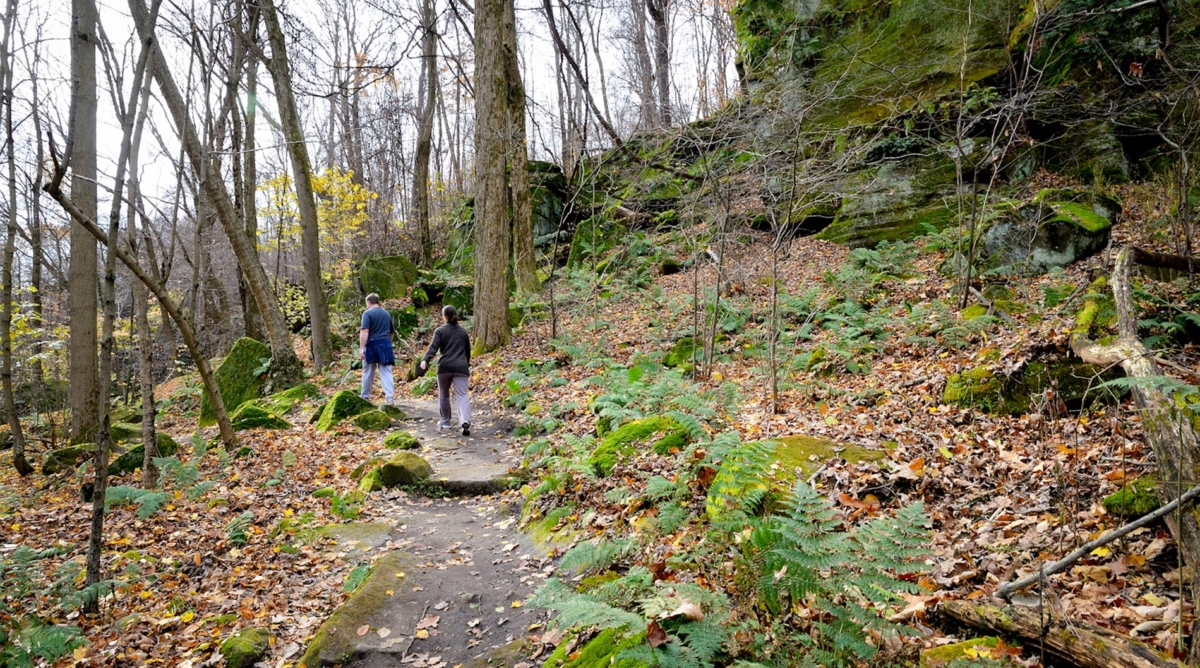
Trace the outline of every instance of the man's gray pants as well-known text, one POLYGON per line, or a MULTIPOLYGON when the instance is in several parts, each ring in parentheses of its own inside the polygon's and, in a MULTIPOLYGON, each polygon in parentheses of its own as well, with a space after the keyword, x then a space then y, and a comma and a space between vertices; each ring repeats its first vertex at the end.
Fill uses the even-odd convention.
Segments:
POLYGON ((378 368, 382 387, 384 394, 386 403, 391 404, 393 399, 394 390, 393 369, 393 365, 388 365, 384 366, 377 363, 364 363, 363 367, 362 386, 360 396, 364 399, 369 400, 372 386, 378 368))
POLYGON ((468 384, 469 376, 465 374, 445 373, 439 373, 437 377, 439 393, 439 410, 440 416, 439 427, 447 428, 452 426, 451 421, 451 411, 450 392, 452 387, 459 416, 459 424, 470 422, 471 418, 468 391, 468 384))

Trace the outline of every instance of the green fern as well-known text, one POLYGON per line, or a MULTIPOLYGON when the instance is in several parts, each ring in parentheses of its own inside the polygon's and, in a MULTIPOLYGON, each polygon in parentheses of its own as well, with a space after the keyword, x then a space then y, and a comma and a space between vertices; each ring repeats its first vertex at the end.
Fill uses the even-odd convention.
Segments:
POLYGON ((227 524, 225 528, 227 539, 230 544, 239 545, 245 545, 248 541, 249 536, 248 531, 252 523, 254 516, 253 511, 247 510, 242 513, 227 524))
POLYGON ((584 626, 595 627, 600 630, 611 628, 616 629, 635 629, 645 625, 645 619, 641 616, 605 603, 595 596, 578 593, 556 578, 551 578, 537 591, 529 603, 533 606, 552 610, 557 613, 556 622, 561 628, 574 628, 584 626))
POLYGON ((582 541, 564 554, 560 563, 560 569, 583 575, 601 571, 607 568, 620 558, 630 549, 632 542, 627 540, 613 540, 596 543, 589 541, 582 541))

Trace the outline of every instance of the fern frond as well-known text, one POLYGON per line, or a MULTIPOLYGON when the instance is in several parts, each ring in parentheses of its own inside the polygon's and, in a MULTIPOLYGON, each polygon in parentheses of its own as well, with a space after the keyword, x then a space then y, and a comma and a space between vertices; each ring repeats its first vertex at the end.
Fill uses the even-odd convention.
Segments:
POLYGON ((530 601, 530 605, 547 608, 557 612, 556 621, 561 628, 574 628, 582 626, 593 626, 599 629, 635 629, 645 624, 644 617, 607 604, 595 597, 577 592, 555 578, 551 578, 538 590, 530 601))
POLYGON ((560 569, 580 574, 589 574, 606 569, 614 562, 625 554, 631 545, 631 541, 625 540, 613 540, 596 543, 587 541, 579 543, 564 554, 560 563, 560 569))

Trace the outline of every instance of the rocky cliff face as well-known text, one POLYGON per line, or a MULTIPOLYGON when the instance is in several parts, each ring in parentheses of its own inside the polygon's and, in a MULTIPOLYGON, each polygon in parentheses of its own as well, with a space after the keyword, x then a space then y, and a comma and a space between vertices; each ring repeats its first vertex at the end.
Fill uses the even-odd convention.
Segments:
MULTIPOLYGON (((634 212, 637 225, 661 225, 691 218, 807 234, 852 246, 870 246, 957 226, 1002 247, 1005 235, 1020 229, 1044 243, 1032 265, 1039 271, 1077 259, 1104 245, 1111 224, 1119 219, 1119 206, 1106 199, 1104 216, 1091 204, 1113 185, 1133 180, 1173 180, 1182 150, 1195 150, 1200 128, 1200 6, 1188 0, 1123 1, 1083 0, 741 0, 733 11, 740 44, 744 94, 716 115, 690 126, 638 137, 581 170, 572 183, 592 213, 587 229, 606 223, 617 205, 634 212), (1045 182, 1071 186, 1071 197, 1045 203, 1045 182)), ((1022 264, 1008 252, 990 264, 1008 266, 1022 264)))

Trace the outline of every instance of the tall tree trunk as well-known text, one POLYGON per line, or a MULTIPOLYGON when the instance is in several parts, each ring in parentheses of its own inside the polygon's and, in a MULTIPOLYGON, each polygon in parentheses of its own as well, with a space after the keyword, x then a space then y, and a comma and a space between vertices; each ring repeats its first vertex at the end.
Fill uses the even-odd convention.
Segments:
MULTIPOLYGON (((42 271, 43 255, 41 227, 41 203, 42 169, 33 169, 32 192, 30 196, 31 208, 30 234, 32 259, 30 268, 32 293, 31 299, 32 305, 31 326, 39 330, 43 325, 42 271)), ((33 347, 34 356, 30 365, 33 387, 33 394, 35 406, 40 401, 45 390, 44 383, 44 371, 40 356, 43 351, 41 336, 35 336, 33 347)), ((32 118, 34 126, 36 147, 36 165, 44 165, 44 154, 40 110, 40 105, 34 104, 32 108, 32 118)), ((32 92, 32 99, 38 100, 38 77, 36 72, 31 72, 30 77, 32 92)), ((35 44, 34 63, 40 62, 40 57, 35 44)))
POLYGON ((513 0, 507 0, 505 9, 504 36, 505 73, 507 80, 507 112, 506 123, 508 131, 508 167, 512 216, 513 268, 517 291, 521 293, 533 293, 538 287, 533 239, 532 210, 526 141, 525 114, 525 91, 519 65, 517 48, 514 5, 513 0))
MULTIPOLYGON (((67 385, 68 403, 71 413, 70 439, 74 442, 94 441, 99 423, 97 349, 97 298, 96 283, 98 266, 96 240, 78 225, 73 223, 70 232, 71 250, 70 254, 67 304, 69 327, 68 362, 71 378, 67 385)), ((96 127, 97 98, 96 77, 96 27, 97 17, 95 0, 72 0, 71 59, 74 111, 72 115, 71 139, 72 199, 86 216, 95 219, 97 214, 96 127)))
MULTIPOLYGON (((250 242, 253 252, 257 257, 258 232, 256 203, 257 181, 255 136, 255 128, 257 108, 257 84, 258 58, 247 58, 246 85, 246 101, 243 157, 244 155, 242 209, 245 232, 250 242)), ((244 272, 239 271, 239 293, 243 314, 246 336, 258 340, 264 340, 262 317, 249 291, 244 272)), ((253 8, 249 27, 248 38, 254 44, 257 40, 258 13, 257 8, 253 8)))
POLYGON ((437 41, 433 0, 422 0, 422 27, 424 34, 422 50, 425 100, 420 110, 420 124, 416 148, 413 181, 414 215, 416 220, 422 268, 432 268, 433 252, 430 224, 429 168, 437 91, 436 47, 437 41))
MULTIPOLYGON (((233 208, 232 202, 221 178, 210 178, 202 184, 209 196, 227 236, 263 319, 273 356, 271 374, 275 384, 286 385, 298 382, 302 377, 303 368, 291 345, 290 333, 284 321, 278 301, 271 291, 267 276, 233 208)), ((151 67, 165 103, 180 134, 181 142, 195 172, 199 174, 202 163, 207 160, 183 98, 180 93, 162 51, 155 46, 151 50, 151 67)), ((153 35, 144 0, 129 0, 130 10, 140 37, 145 40, 153 35)))
POLYGON ((261 0, 260 7, 265 20, 271 48, 269 66, 275 86, 281 123, 288 146, 292 165, 300 219, 305 275, 312 335, 312 349, 315 366, 320 369, 332 363, 332 348, 327 305, 323 287, 320 262, 319 231, 314 193, 312 187, 312 171, 292 88, 285 38, 273 0, 261 0))
POLYGON ((658 91, 658 105, 662 127, 669 127, 672 123, 670 84, 670 0, 646 0, 647 8, 654 26, 655 58, 655 75, 658 91))
POLYGON ((653 65, 647 45, 646 14, 648 4, 654 0, 630 0, 631 12, 633 23, 633 37, 638 89, 641 105, 639 119, 641 127, 653 127, 659 120, 655 100, 653 65))
POLYGON ((17 196, 13 109, 14 78, 13 74, 15 59, 11 49, 12 37, 15 28, 17 4, 16 0, 9 0, 4 22, 4 33, 0 45, 0 86, 3 90, 3 108, 5 127, 5 142, 8 173, 8 216, 0 281, 2 285, 0 309, 0 388, 3 394, 3 408, 10 430, 14 468, 22 477, 33 472, 33 468, 28 462, 25 455, 25 440, 15 402, 13 386, 13 360, 11 326, 12 318, 13 293, 12 289, 13 273, 12 267, 15 248, 15 238, 18 232, 16 209, 17 196))
POLYGON ((504 31, 496 28, 503 25, 512 0, 478 0, 474 17, 475 39, 475 144, 476 170, 474 300, 474 348, 480 352, 492 350, 508 342, 510 334, 508 322, 508 276, 511 229, 508 214, 508 191, 505 166, 508 144, 508 89, 504 31))

